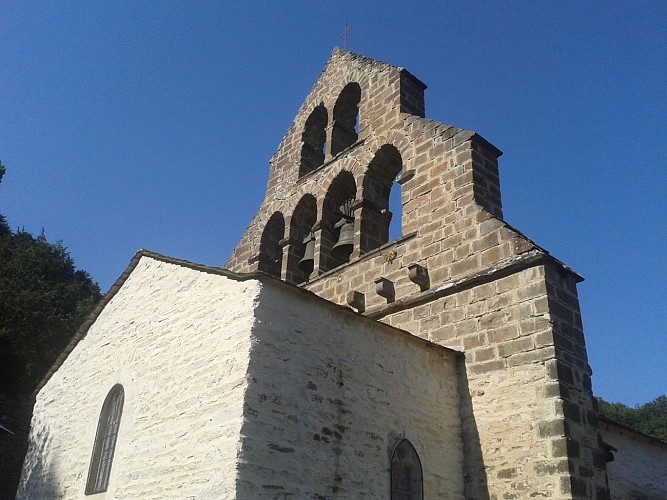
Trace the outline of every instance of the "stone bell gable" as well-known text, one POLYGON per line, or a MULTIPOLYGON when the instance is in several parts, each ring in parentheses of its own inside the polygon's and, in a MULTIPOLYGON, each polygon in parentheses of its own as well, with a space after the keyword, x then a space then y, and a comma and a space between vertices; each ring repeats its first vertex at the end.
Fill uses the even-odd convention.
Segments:
POLYGON ((337 236, 335 225, 340 216, 337 210, 344 201, 353 200, 355 245, 350 257, 354 260, 386 244, 389 238, 388 228, 392 215, 388 210, 389 193, 395 181, 401 185, 402 210, 401 227, 404 235, 424 230, 432 221, 446 216, 449 222, 473 200, 497 217, 502 217, 497 166, 497 158, 501 152, 475 133, 423 118, 425 85, 405 70, 336 48, 320 77, 299 110, 294 121, 271 160, 266 196, 259 210, 225 266, 238 271, 260 270, 298 285, 345 263, 329 256, 337 236), (315 260, 312 272, 305 272, 297 266, 305 251, 303 241, 311 230, 315 233, 315 260), (449 167, 455 163, 457 168, 451 173, 449 167))
POLYGON ((271 161, 266 197, 225 266, 232 270, 264 272, 310 290, 324 298, 433 342, 465 353, 466 384, 470 399, 462 408, 467 498, 520 498, 536 496, 555 498, 607 498, 606 464, 597 419, 576 288, 582 278, 503 220, 498 165, 499 150, 478 134, 425 118, 424 84, 404 70, 336 48, 271 161), (392 189, 400 189, 401 214, 389 212, 389 196, 392 189), (389 241, 390 218, 400 217, 402 235, 389 241))

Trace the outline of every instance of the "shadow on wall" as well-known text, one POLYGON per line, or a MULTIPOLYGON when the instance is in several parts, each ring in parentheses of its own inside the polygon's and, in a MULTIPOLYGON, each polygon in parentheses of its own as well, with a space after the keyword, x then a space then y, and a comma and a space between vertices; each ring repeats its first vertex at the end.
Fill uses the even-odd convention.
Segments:
MULTIPOLYGON (((259 329, 254 331, 253 348, 246 375, 248 384, 245 396, 236 481, 236 498, 333 498, 351 496, 377 496, 377 491, 390 488, 391 453, 387 454, 386 477, 377 477, 374 473, 384 468, 376 460, 382 460, 387 443, 377 430, 384 428, 383 420, 376 425, 371 416, 359 409, 362 405, 367 412, 373 404, 363 406, 360 400, 368 397, 380 381, 355 384, 356 366, 366 355, 355 356, 355 348, 341 352, 332 345, 324 347, 309 334, 308 323, 301 327, 304 331, 289 328, 275 319, 277 312, 270 308, 259 308, 255 311, 259 329), (349 470, 353 462, 358 468, 349 470)), ((490 500, 485 468, 467 380, 464 359, 459 359, 457 367, 464 448, 463 484, 466 499, 490 500)), ((376 400, 381 419, 387 419, 387 402, 381 398, 376 400)), ((338 333, 336 329, 331 329, 332 336, 338 333)), ((386 382, 395 375, 388 375, 386 382)))
POLYGON ((43 428, 35 434, 31 434, 29 440, 29 449, 25 456, 23 472, 16 496, 16 500, 43 499, 56 499, 64 497, 59 490, 52 473, 55 463, 47 464, 46 454, 51 444, 52 439, 47 429, 43 428))
MULTIPOLYGON (((383 454, 382 437, 359 425, 358 410, 353 404, 357 397, 361 397, 350 382, 353 360, 334 349, 324 349, 307 328, 308 323, 301 327, 304 331, 289 328, 287 323, 275 320, 277 310, 267 307, 256 309, 256 318, 261 328, 254 331, 253 349, 247 371, 248 386, 245 394, 243 423, 236 481, 236 498, 334 498, 367 496, 379 479, 361 478, 358 471, 350 471, 350 462, 358 462, 362 457, 383 454), (363 435, 373 435, 366 441, 358 438, 363 435)), ((389 462, 387 462, 387 490, 389 486, 389 462)), ((329 333, 339 333, 332 328, 329 333)))
POLYGON ((478 430, 473 410, 468 378, 464 358, 459 358, 457 362, 459 384, 460 406, 464 448, 464 467, 465 499, 490 500, 488 489, 486 470, 484 465, 478 430))
POLYGON ((26 453, 34 400, 31 396, 26 396, 17 398, 0 395, 0 422, 6 430, 0 431, 0 500, 14 499, 19 481, 23 461, 26 453))

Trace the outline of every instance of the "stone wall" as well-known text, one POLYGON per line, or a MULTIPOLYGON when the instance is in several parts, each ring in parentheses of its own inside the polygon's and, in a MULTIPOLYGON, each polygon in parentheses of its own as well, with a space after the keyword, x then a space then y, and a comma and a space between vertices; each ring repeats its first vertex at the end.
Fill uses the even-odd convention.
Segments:
POLYGON ((143 256, 71 352, 38 393, 18 498, 83 498, 102 403, 113 386, 122 384, 125 397, 108 489, 98 498, 189 498, 206 499, 365 496, 381 499, 389 493, 391 452, 402 439, 410 440, 422 461, 425 498, 463 498, 463 453, 459 381, 459 354, 336 306, 306 291, 268 279, 231 276, 225 271, 154 256, 143 256))
POLYGON ((37 396, 30 436, 30 447, 24 465, 18 498, 83 498, 94 439, 102 404, 110 389, 119 382, 125 388, 125 399, 108 491, 94 498, 184 498, 211 499, 234 498, 238 439, 243 420, 243 402, 254 305, 260 288, 258 282, 242 282, 143 257, 118 293, 107 305, 87 333, 37 396))
POLYGON ((398 95, 403 102, 423 100, 423 86, 401 77, 406 71, 340 51, 335 51, 273 158, 266 198, 226 265, 237 271, 255 271, 262 252, 259 244, 269 218, 278 212, 285 219, 279 277, 296 283, 337 304, 346 305, 367 316, 392 324, 430 341, 465 352, 465 368, 470 399, 466 423, 467 448, 472 455, 466 457, 467 498, 518 498, 531 494, 547 494, 554 498, 607 498, 604 455, 599 444, 596 415, 576 290, 580 277, 503 221, 497 157, 502 153, 477 134, 423 118, 423 107, 396 114, 398 95), (360 131, 356 142, 335 157, 327 157, 320 167, 299 177, 299 143, 305 120, 317 102, 328 108, 342 87, 353 79, 362 88, 359 109, 360 131), (354 197, 354 244, 348 261, 331 264, 331 245, 337 238, 327 201, 344 175, 354 197), (389 216, 378 196, 389 184, 373 184, 381 171, 393 173, 398 160, 402 172, 393 189, 401 189, 402 236, 394 241, 383 241, 376 231, 389 216), (291 271, 304 251, 296 221, 300 202, 309 196, 315 244, 312 272, 307 277, 291 271))
POLYGON ((667 498, 667 444, 632 431, 604 419, 600 424, 603 440, 617 450, 613 452, 614 460, 607 465, 611 494, 611 498, 615 500, 661 500, 667 498))
POLYGON ((408 439, 416 449, 422 464, 424 481, 424 498, 463 498, 463 463, 457 369, 457 354, 322 301, 303 300, 306 293, 267 283, 261 292, 248 376, 250 381, 246 399, 246 417, 242 432, 243 449, 240 462, 238 498, 389 498, 391 452, 401 439, 408 439))

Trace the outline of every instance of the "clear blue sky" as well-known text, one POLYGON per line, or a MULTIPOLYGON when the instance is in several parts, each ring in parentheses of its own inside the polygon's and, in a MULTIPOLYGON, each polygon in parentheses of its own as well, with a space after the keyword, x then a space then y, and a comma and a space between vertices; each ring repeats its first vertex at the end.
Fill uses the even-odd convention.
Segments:
POLYGON ((666 1, 512 2, 317 2, 11 2, 0 0, 0 159, 9 168, 0 188, 0 209, 11 225, 37 233, 43 228, 49 241, 62 240, 77 263, 107 290, 139 247, 205 264, 222 265, 263 198, 270 158, 335 45, 342 45, 340 36, 346 17, 351 27, 348 49, 408 69, 425 83, 427 117, 476 131, 501 149, 501 186, 506 220, 586 277, 579 290, 596 395, 633 405, 667 392, 666 266, 667 222, 667 5, 666 1))

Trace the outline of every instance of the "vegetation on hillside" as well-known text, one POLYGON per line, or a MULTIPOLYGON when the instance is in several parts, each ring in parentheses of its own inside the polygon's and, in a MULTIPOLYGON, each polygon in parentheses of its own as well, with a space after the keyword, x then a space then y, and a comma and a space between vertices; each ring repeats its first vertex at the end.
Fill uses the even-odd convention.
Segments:
POLYGON ((610 420, 625 426, 643 434, 656 438, 667 443, 667 396, 662 395, 651 401, 633 408, 629 407, 622 403, 610 403, 598 397, 599 408, 600 414, 610 420))
MULTIPOLYGON (((73 260, 61 242, 49 243, 43 232, 37 237, 23 230, 12 231, 4 217, 0 214, 0 393, 15 395, 27 394, 33 390, 71 338, 83 320, 101 297, 99 286, 93 282, 86 271, 76 270, 73 260)), ((0 164, 0 182, 6 168, 0 164)))

